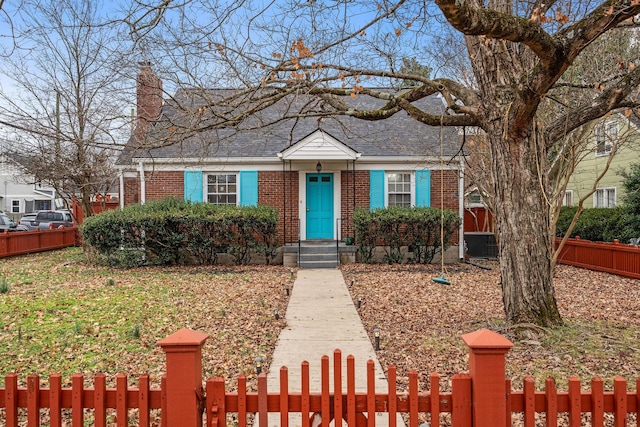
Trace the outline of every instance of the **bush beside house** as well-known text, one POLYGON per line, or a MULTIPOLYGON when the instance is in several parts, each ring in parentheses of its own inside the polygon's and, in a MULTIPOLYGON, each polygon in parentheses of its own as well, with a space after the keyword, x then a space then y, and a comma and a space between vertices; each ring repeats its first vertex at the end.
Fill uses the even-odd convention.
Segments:
POLYGON ((436 255, 444 253, 449 246, 460 225, 460 217, 451 210, 426 207, 398 208, 390 208, 369 210, 361 209, 356 209, 354 216, 356 239, 361 261, 367 263, 373 262, 375 248, 381 246, 384 251, 382 261, 391 264, 404 262, 409 251, 412 255, 409 262, 424 264, 432 262, 436 255), (441 229, 443 223, 443 234, 441 229))
POLYGON ((115 267, 128 267, 144 265, 209 265, 218 263, 219 254, 230 254, 235 264, 247 264, 256 256, 261 256, 268 265, 273 261, 277 252, 277 209, 265 206, 251 206, 247 207, 221 206, 205 203, 195 203, 177 199, 168 198, 164 200, 128 206, 121 210, 109 211, 86 219, 81 229, 84 242, 96 255, 98 261, 115 267))

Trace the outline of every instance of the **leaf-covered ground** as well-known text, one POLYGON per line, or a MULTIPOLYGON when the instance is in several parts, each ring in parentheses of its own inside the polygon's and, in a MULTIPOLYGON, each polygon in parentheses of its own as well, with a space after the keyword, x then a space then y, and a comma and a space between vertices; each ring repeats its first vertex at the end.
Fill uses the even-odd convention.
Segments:
POLYGON ((547 376, 555 377, 559 389, 565 389, 568 377, 577 376, 586 385, 594 375, 601 377, 610 390, 614 376, 621 375, 634 387, 640 364, 640 281, 566 266, 559 266, 555 274, 556 298, 566 326, 538 331, 535 337, 519 340, 504 323, 497 264, 489 262, 490 271, 467 265, 447 266, 445 276, 451 282, 450 286, 434 283, 431 278, 441 276, 440 268, 433 266, 348 265, 342 268, 348 285, 353 279, 352 296, 356 301, 358 294, 362 299, 360 314, 366 329, 370 332, 376 327, 381 330, 381 349, 377 354, 383 366, 394 364, 398 367, 398 375, 403 383, 409 370, 418 370, 423 389, 428 383, 429 374, 434 371, 441 375, 443 389, 448 389, 451 375, 468 371, 468 350, 459 337, 464 334, 486 327, 507 336, 515 345, 507 357, 507 374, 512 380, 515 388, 519 388, 525 375, 533 375, 540 390, 547 376))
MULTIPOLYGON (((104 372, 112 381, 119 371, 129 375, 133 385, 138 374, 149 373, 155 386, 164 370, 164 355, 155 343, 184 326, 212 335, 203 348, 203 365, 206 376, 223 375, 230 390, 236 386, 235 377, 247 373, 250 387, 255 387, 254 357, 261 356, 268 362, 284 323, 287 300, 284 284, 292 286, 294 278, 289 267, 185 267, 114 270, 88 264, 79 248, 0 260, 0 292, 4 281, 9 285, 8 293, 0 293, 0 384, 8 372, 18 372, 23 384, 27 374, 36 373, 44 377, 51 372, 63 373, 63 381, 69 382, 72 373, 83 372, 89 380, 96 372, 104 372), (274 319, 274 308, 282 319, 274 319)), ((507 373, 517 389, 526 375, 534 375, 539 389, 547 376, 556 377, 559 389, 566 389, 566 379, 577 375, 586 385, 592 376, 601 376, 610 390, 612 377, 620 374, 629 381, 636 379, 640 365, 640 281, 559 265, 555 282, 558 304, 567 325, 551 330, 539 330, 538 336, 519 341, 504 323, 497 267, 489 262, 490 271, 467 265, 446 266, 446 278, 452 282, 448 287, 431 281, 441 273, 437 266, 347 265, 342 271, 355 299, 362 296, 360 315, 368 332, 380 327, 382 340, 378 356, 383 366, 397 365, 401 389, 411 368, 420 372, 421 388, 426 389, 430 372, 441 374, 443 391, 448 389, 451 375, 467 371, 468 352, 459 335, 487 327, 508 336, 516 345, 507 357, 507 373)))
POLYGON ((255 377, 254 358, 260 356, 268 360, 285 321, 274 319, 274 308, 281 314, 285 312, 287 301, 284 284, 293 284, 290 269, 281 267, 202 267, 140 268, 128 270, 117 270, 94 266, 86 262, 81 250, 75 248, 38 254, 0 260, 0 284, 5 281, 10 289, 0 297, 0 384, 7 373, 17 372, 23 384, 27 374, 34 373, 45 377, 52 372, 62 373, 63 381, 70 381, 72 373, 83 373, 89 378, 98 372, 104 372, 112 381, 117 373, 124 372, 135 382, 135 376, 149 372, 153 384, 157 385, 164 370, 164 354, 156 344, 159 340, 184 327, 207 333, 211 336, 203 347, 203 368, 206 376, 220 375, 230 379, 242 373, 255 377))

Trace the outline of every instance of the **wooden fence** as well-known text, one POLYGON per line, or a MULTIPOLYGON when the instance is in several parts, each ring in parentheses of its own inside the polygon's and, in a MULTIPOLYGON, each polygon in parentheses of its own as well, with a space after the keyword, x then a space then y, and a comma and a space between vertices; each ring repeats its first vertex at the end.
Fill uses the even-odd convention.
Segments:
POLYGON ((489 232, 493 233, 495 230, 495 225, 493 219, 493 215, 491 211, 485 207, 466 207, 464 210, 464 232, 489 232))
POLYGON ((0 234, 0 258, 36 252, 58 249, 77 245, 79 235, 77 227, 46 230, 40 230, 13 232, 6 231, 0 234))
POLYGON ((255 415, 260 426, 275 424, 284 427, 291 425, 289 415, 294 414, 301 416, 300 427, 328 426, 333 419, 335 425, 374 426, 379 417, 369 415, 376 413, 388 416, 384 424, 393 427, 400 423, 398 414, 404 414, 410 426, 416 427, 427 418, 431 427, 446 425, 457 427, 505 427, 514 424, 529 427, 539 425, 556 426, 561 416, 569 426, 626 426, 633 419, 636 426, 640 424, 637 414, 640 407, 640 379, 636 380, 636 392, 628 392, 625 380, 616 377, 612 391, 604 391, 603 381, 597 378, 592 379, 590 390, 583 390, 578 379, 569 379, 568 391, 557 391, 554 381, 548 378, 544 391, 536 391, 532 377, 525 378, 522 390, 513 391, 509 380, 505 380, 505 357, 512 345, 505 337, 485 329, 461 336, 469 349, 469 373, 452 376, 451 391, 441 392, 438 374, 431 374, 428 393, 419 391, 418 373, 410 372, 408 391, 398 391, 396 387, 396 372, 394 366, 388 369, 388 388, 386 392, 376 392, 373 361, 367 362, 365 387, 358 389, 355 378, 355 361, 350 355, 346 361, 346 382, 343 384, 342 357, 339 351, 334 352, 334 369, 331 377, 328 356, 322 357, 320 390, 310 390, 309 364, 303 361, 300 391, 290 392, 287 367, 280 368, 279 392, 269 392, 265 373, 258 375, 258 392, 247 392, 246 377, 238 378, 238 392, 225 391, 225 378, 210 378, 203 389, 201 349, 209 335, 183 329, 158 342, 166 354, 166 373, 163 377, 160 389, 150 389, 148 376, 140 376, 137 388, 128 388, 126 375, 117 376, 115 389, 106 389, 104 375, 96 375, 93 388, 85 388, 83 375, 74 375, 71 388, 61 388, 60 375, 51 375, 48 388, 41 388, 38 376, 29 376, 25 387, 18 387, 18 377, 12 374, 5 377, 5 387, 0 389, 0 408, 4 408, 4 426, 40 426, 41 415, 46 412, 48 425, 55 427, 66 425, 82 427, 91 419, 96 426, 158 425, 157 415, 161 417, 160 426, 168 427, 215 427, 227 425, 227 420, 241 427, 246 427, 248 414, 255 415), (70 413, 71 422, 62 419, 61 413, 70 413), (269 413, 278 419, 267 424, 269 413))
MULTIPOLYGON (((612 243, 606 242, 595 242, 584 240, 577 237, 574 239, 568 239, 560 253, 558 259, 559 263, 566 264, 593 270, 606 272, 636 279, 640 278, 640 248, 635 245, 620 244, 617 240, 612 243)), ((556 248, 561 240, 557 237, 556 242, 556 248)))

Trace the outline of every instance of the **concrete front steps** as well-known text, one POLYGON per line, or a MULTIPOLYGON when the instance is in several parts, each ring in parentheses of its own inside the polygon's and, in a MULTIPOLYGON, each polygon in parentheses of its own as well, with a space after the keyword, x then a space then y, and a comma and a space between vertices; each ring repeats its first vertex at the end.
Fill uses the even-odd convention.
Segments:
POLYGON ((309 240, 300 243, 299 268, 309 269, 335 268, 339 266, 339 262, 336 242, 333 240, 328 241, 318 240, 309 240))

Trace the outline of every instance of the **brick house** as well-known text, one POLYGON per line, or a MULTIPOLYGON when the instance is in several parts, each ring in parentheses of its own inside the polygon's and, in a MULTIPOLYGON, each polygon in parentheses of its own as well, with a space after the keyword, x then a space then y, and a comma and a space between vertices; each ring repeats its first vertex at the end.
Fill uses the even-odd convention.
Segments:
MULTIPOLYGON (((248 123, 234 128, 205 131, 165 144, 158 144, 168 128, 161 123, 178 123, 181 115, 175 103, 198 105, 192 92, 180 89, 167 103, 162 100, 162 83, 147 64, 143 64, 137 83, 137 128, 116 163, 120 171, 120 206, 163 198, 168 196, 220 204, 267 205, 277 208, 279 213, 279 240, 284 247, 297 245, 298 241, 340 241, 353 235, 352 213, 356 207, 371 209, 389 206, 443 206, 462 214, 463 178, 464 159, 458 155, 461 139, 456 129, 429 127, 401 112, 383 121, 364 121, 349 117, 304 117, 290 120, 282 119, 285 112, 308 105, 309 99, 304 95, 284 100, 258 112, 248 123)), ((380 101, 359 94, 353 101, 374 105, 380 101)), ((442 101, 435 97, 425 100, 434 111, 442 108, 442 101)), ((207 90, 207 97, 224 96, 229 90, 207 90)), ((462 258, 462 245, 458 244, 449 259, 462 258)), ((457 244, 462 238, 462 233, 458 233, 457 244)))

